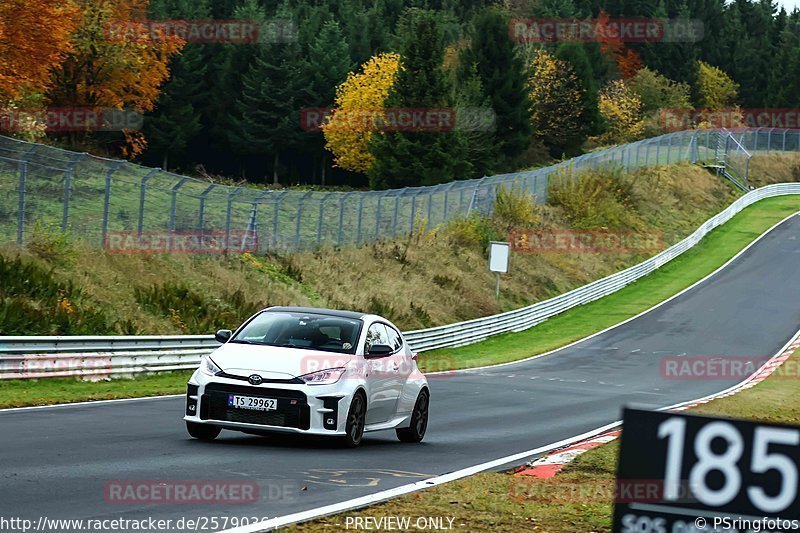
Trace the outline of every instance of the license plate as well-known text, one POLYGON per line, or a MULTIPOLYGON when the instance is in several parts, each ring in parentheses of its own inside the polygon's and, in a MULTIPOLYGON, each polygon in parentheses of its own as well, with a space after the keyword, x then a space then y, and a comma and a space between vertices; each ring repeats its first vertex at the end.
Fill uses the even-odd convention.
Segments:
POLYGON ((228 399, 228 406, 240 409, 263 411, 277 410, 277 400, 269 398, 245 396, 229 394, 228 399))

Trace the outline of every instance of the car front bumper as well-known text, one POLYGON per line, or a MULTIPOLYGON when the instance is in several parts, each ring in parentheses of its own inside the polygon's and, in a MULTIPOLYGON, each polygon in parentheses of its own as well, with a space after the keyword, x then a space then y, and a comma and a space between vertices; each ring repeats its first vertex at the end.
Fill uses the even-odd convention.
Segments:
POLYGON ((229 429, 248 432, 276 432, 330 436, 345 436, 346 415, 353 395, 357 389, 340 383, 329 385, 311 385, 288 383, 274 383, 266 382, 256 386, 244 381, 218 376, 209 376, 198 371, 190 379, 187 390, 184 421, 193 423, 214 425, 229 429), (277 409, 270 411, 260 411, 234 408, 227 403, 230 394, 277 399, 277 409))

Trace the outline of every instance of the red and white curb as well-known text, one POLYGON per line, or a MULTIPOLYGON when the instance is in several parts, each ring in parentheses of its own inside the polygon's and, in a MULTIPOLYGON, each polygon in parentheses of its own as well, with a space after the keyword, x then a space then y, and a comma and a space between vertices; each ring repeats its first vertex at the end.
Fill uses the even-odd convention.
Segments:
POLYGON ((549 478, 555 476, 568 463, 587 451, 595 448, 614 440, 621 434, 621 430, 613 430, 598 436, 583 441, 540 458, 519 469, 514 472, 515 475, 522 475, 531 476, 539 478, 549 478))
MULTIPOLYGON (((587 451, 598 447, 614 440, 621 435, 621 430, 613 430, 600 435, 577 443, 540 458, 515 470, 513 475, 522 476, 530 476, 538 478, 549 478, 554 476, 563 469, 565 465, 587 451)), ((771 375, 784 363, 789 359, 800 346, 800 331, 781 352, 762 365, 759 370, 739 384, 718 394, 666 409, 672 411, 681 411, 704 404, 716 399, 732 396, 737 393, 755 386, 771 375)))

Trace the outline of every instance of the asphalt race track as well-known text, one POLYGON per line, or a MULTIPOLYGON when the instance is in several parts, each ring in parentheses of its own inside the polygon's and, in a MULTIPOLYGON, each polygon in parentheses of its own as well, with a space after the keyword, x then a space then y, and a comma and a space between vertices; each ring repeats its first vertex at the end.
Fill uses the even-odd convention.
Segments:
POLYGON ((662 378, 659 361, 666 356, 766 357, 775 354, 800 327, 800 217, 792 217, 759 241, 722 272, 657 309, 608 332, 542 358, 499 368, 431 377, 431 421, 425 441, 419 445, 401 444, 392 432, 368 434, 360 449, 344 450, 326 441, 312 441, 291 437, 259 437, 226 431, 213 443, 191 440, 184 430, 182 397, 0 412, 0 516, 31 518, 148 518, 278 516, 335 503, 542 446, 618 420, 622 405, 657 408, 721 391, 741 380, 679 380, 662 378), (211 480, 258 481, 261 501, 245 505, 110 504, 104 497, 104 485, 113 480, 211 480))

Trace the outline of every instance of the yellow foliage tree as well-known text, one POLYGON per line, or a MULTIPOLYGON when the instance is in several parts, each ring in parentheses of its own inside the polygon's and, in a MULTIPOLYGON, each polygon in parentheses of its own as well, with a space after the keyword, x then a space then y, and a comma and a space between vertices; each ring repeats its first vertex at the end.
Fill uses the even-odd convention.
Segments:
POLYGON ((570 63, 563 61, 540 49, 536 51, 530 64, 531 76, 529 80, 531 107, 531 120, 534 127, 534 134, 542 138, 548 146, 561 150, 573 139, 579 136, 581 126, 580 122, 583 106, 582 102, 583 90, 577 77, 570 63))
POLYGON ((326 123, 321 126, 326 140, 326 147, 333 155, 334 165, 355 172, 367 173, 374 160, 367 147, 375 130, 372 126, 374 118, 382 113, 385 101, 401 67, 399 53, 382 53, 371 58, 363 64, 360 73, 351 72, 346 79, 337 89, 334 107, 326 123))
POLYGON ((701 106, 706 109, 715 110, 728 108, 734 105, 738 95, 738 84, 720 69, 702 61, 698 61, 697 70, 697 87, 701 102, 701 106))
POLYGON ((615 144, 629 142, 641 138, 644 132, 644 124, 642 109, 642 103, 638 95, 622 80, 613 80, 600 92, 598 102, 599 110, 606 123, 606 132, 597 139, 604 144, 615 144))

